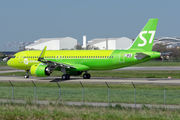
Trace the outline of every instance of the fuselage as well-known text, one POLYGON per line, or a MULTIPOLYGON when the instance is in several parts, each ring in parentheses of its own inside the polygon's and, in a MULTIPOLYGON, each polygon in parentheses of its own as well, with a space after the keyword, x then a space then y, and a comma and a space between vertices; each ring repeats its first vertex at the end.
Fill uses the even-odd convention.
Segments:
MULTIPOLYGON (((75 64, 88 66, 88 70, 107 70, 120 68, 136 64, 153 59, 160 57, 160 53, 159 52, 138 50, 135 51, 131 50, 47 50, 45 54, 44 59, 49 60, 55 63, 61 63, 65 64, 76 65, 75 64), (137 53, 143 53, 148 55, 149 56, 145 56, 140 59, 137 58, 137 53)), ((11 67, 19 69, 30 70, 31 66, 34 64, 39 64, 38 58, 42 51, 24 51, 16 53, 7 63, 11 67)))

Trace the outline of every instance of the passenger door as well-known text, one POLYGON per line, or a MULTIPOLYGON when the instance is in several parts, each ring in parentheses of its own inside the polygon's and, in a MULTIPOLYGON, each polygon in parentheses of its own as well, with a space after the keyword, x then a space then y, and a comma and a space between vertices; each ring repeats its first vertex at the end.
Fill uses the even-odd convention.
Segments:
POLYGON ((20 53, 19 58, 18 59, 19 63, 23 63, 24 58, 22 57, 24 57, 24 53, 20 53))
POLYGON ((121 63, 124 63, 125 61, 125 60, 124 56, 125 52, 120 52, 119 59, 120 64, 121 63))

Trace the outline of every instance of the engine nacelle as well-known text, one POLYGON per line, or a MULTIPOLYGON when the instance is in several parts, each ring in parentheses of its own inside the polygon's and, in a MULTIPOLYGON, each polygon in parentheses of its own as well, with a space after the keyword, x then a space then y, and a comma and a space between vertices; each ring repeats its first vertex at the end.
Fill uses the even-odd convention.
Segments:
POLYGON ((49 76, 52 72, 52 70, 51 70, 45 65, 37 64, 35 64, 31 66, 30 71, 31 75, 37 77, 45 77, 49 76))

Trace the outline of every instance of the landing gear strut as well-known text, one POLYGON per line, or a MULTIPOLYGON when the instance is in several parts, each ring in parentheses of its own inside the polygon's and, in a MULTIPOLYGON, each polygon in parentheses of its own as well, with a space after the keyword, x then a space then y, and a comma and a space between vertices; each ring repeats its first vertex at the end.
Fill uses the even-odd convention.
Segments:
POLYGON ((69 80, 70 79, 70 75, 68 74, 66 74, 66 70, 65 67, 61 67, 61 72, 65 73, 62 75, 62 80, 69 80))
POLYGON ((25 75, 24 78, 29 78, 29 70, 27 70, 25 75))
POLYGON ((63 74, 62 77, 63 80, 69 80, 70 79, 70 75, 68 74, 63 74))

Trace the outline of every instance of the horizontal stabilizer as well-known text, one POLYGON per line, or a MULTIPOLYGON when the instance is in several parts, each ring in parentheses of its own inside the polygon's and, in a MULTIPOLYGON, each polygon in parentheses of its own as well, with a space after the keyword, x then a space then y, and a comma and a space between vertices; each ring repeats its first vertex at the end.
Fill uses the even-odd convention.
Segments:
POLYGON ((136 59, 140 60, 141 59, 145 58, 145 57, 149 56, 149 55, 142 53, 136 53, 135 58, 136 59))
POLYGON ((161 53, 161 55, 169 55, 170 53, 174 53, 172 52, 167 52, 165 53, 161 53))

